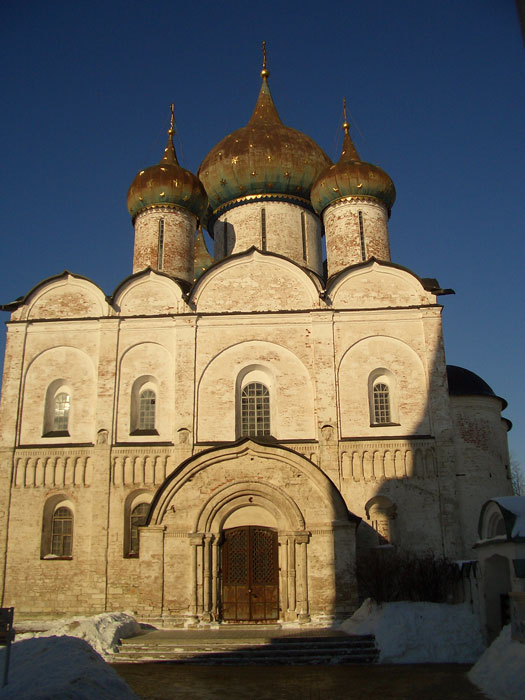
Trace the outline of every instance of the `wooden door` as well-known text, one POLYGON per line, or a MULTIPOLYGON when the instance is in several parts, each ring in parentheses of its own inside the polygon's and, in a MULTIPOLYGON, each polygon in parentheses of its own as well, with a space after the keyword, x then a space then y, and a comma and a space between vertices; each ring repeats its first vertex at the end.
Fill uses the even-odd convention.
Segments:
POLYGON ((223 621, 257 622, 277 620, 279 616, 278 583, 278 549, 277 532, 269 528, 254 526, 247 526, 224 530, 224 538, 221 550, 222 558, 222 617, 223 621))

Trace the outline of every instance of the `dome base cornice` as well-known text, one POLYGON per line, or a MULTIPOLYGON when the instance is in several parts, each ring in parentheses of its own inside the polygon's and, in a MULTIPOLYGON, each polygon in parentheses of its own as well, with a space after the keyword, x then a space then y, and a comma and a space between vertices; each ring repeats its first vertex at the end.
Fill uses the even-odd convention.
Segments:
POLYGON ((313 207, 310 200, 294 195, 274 193, 276 194, 253 194, 240 197, 225 203, 218 207, 209 214, 208 219, 208 232, 213 238, 213 226, 219 217, 231 209, 247 204, 257 202, 282 202, 299 206, 315 214, 313 207))
POLYGON ((195 218, 198 223, 198 218, 195 214, 184 207, 173 203, 165 202, 166 203, 152 204, 146 205, 137 212, 132 219, 133 223, 142 215, 152 210, 162 211, 167 212, 175 210, 182 212, 187 215, 189 214, 195 218))
POLYGON ((325 207, 321 213, 321 215, 325 213, 327 209, 335 205, 340 205, 346 203, 371 202, 378 205, 384 209, 387 213, 389 218, 390 218, 391 211, 385 204, 382 200, 378 198, 371 195, 353 195, 349 196, 344 196, 333 200, 325 207))

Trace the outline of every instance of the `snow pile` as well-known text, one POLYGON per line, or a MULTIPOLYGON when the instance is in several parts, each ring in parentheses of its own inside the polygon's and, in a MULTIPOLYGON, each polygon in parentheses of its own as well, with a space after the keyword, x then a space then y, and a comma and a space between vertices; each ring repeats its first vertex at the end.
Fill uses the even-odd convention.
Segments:
POLYGON ((105 656, 111 654, 116 651, 119 640, 125 638, 141 634, 141 627, 132 616, 124 612, 117 612, 113 613, 104 613, 89 617, 79 616, 48 621, 25 621, 19 624, 24 633, 16 634, 15 642, 37 637, 66 636, 80 638, 89 643, 96 651, 105 656))
POLYGON ((368 598, 351 618, 342 623, 341 629, 348 634, 373 634, 376 639, 376 644, 380 651, 379 663, 474 663, 484 651, 484 644, 478 619, 470 610, 467 605, 452 605, 422 602, 397 602, 385 603, 379 606, 368 598))
MULTIPOLYGON (((0 699, 33 700, 98 700, 105 697, 114 700, 138 700, 138 697, 121 678, 85 641, 69 637, 51 637, 38 639, 29 639, 12 645, 9 668, 8 686, 0 689, 0 699)), ((3 672, 5 649, 0 649, 0 668, 3 672)))
POLYGON ((502 631, 499 636, 485 652, 477 662, 468 674, 469 680, 475 684, 487 695, 495 700, 522 700, 525 693, 525 644, 511 639, 511 629, 509 624, 502 631))

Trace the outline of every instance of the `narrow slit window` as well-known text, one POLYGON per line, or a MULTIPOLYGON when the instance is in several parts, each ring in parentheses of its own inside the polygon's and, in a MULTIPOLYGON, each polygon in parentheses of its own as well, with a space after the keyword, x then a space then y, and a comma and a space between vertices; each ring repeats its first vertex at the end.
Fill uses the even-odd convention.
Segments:
POLYGON ((147 389, 139 395, 139 430, 155 430, 155 420, 156 396, 154 391, 147 389))
POLYGON ((301 222, 302 244, 302 250, 303 260, 306 264, 307 260, 307 247, 306 232, 306 228, 305 213, 301 211, 301 222))
POLYGON ((53 515, 52 528, 52 540, 51 553, 56 556, 61 557, 70 557, 72 553, 73 523, 73 516, 71 510, 66 507, 58 507, 53 515))
POLYGON ((139 552, 139 537, 138 528, 145 525, 150 505, 147 503, 142 503, 133 508, 130 515, 130 541, 129 554, 133 556, 138 556, 139 552))
POLYGON ((387 424, 391 423, 390 399, 389 388, 385 383, 376 383, 373 388, 374 421, 377 424, 387 424))
POLYGON ((366 261, 366 251, 364 231, 364 227, 362 211, 358 211, 359 229, 360 239, 361 255, 362 261, 366 261))
POLYGON ((163 269, 164 257, 164 232, 165 226, 164 219, 159 219, 158 238, 158 269, 161 270, 163 269))
POLYGON ((54 402, 53 421, 53 431, 59 431, 63 432, 68 430, 69 416, 71 404, 70 395, 65 392, 61 392, 56 395, 54 402))
POLYGON ((223 253, 222 257, 226 257, 227 256, 228 248, 228 225, 227 220, 224 220, 223 225, 223 253))
POLYGON ((261 247, 263 251, 266 251, 267 247, 266 224, 266 213, 265 208, 261 208, 261 247))
POLYGON ((242 436, 255 436, 270 435, 270 397, 268 388, 263 384, 258 382, 254 382, 245 386, 242 391, 241 402, 241 432, 242 436))

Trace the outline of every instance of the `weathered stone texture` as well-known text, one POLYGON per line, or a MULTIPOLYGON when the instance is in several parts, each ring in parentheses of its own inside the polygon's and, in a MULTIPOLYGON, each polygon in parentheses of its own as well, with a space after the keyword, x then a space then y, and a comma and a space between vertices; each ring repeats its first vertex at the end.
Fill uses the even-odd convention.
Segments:
POLYGON ((284 202, 259 201, 248 203, 230 210, 221 215, 214 225, 215 247, 215 261, 219 260, 227 256, 247 250, 253 246, 261 250, 267 250, 284 256, 322 275, 321 229, 319 218, 314 214, 301 206, 284 202))
POLYGON ((385 206, 378 200, 358 197, 335 201, 323 212, 323 221, 325 229, 326 239, 328 273, 329 277, 350 265, 356 264, 374 257, 379 260, 390 261, 390 251, 388 235, 388 214, 385 206))
POLYGON ((188 211, 180 208, 162 207, 157 207, 140 212, 135 221, 135 240, 133 270, 134 274, 148 267, 156 270, 160 270, 172 276, 191 282, 193 281, 193 254, 194 240, 197 223, 196 217, 188 211), (159 223, 162 219, 164 223, 162 254, 159 249, 159 223))
POLYGON ((164 616, 180 622, 210 621, 220 615, 221 532, 226 528, 253 524, 278 530, 280 619, 287 622, 347 615, 357 604, 353 568, 356 550, 385 540, 415 550, 467 557, 475 537, 474 525, 478 508, 494 492, 509 493, 505 426, 501 420, 499 399, 449 400, 441 331, 441 308, 413 274, 386 263, 371 262, 342 272, 325 294, 318 279, 288 260, 256 251, 248 251, 218 264, 203 275, 187 298, 176 281, 150 270, 124 281, 111 304, 90 282, 69 276, 44 281, 16 311, 9 326, 2 401, 1 483, 2 539, 6 568, 4 604, 15 605, 22 615, 53 615, 123 608, 151 618, 164 616), (270 438, 266 444, 241 440, 241 391, 248 382, 264 383, 270 392, 270 438), (60 503, 73 512, 73 558, 49 558, 50 518, 60 503), (72 401, 67 434, 46 434, 50 390, 68 389, 72 401), (137 432, 138 395, 145 386, 155 393, 155 431, 137 432), (376 423, 372 391, 377 376, 389 384, 391 421, 376 423), (130 514, 140 504, 151 505, 148 523, 139 529, 139 553, 130 550, 130 514), (56 317, 68 305, 70 292, 75 316, 62 321, 56 317), (79 304, 79 288, 90 303, 79 304), (52 299, 47 319, 45 299, 52 299))

